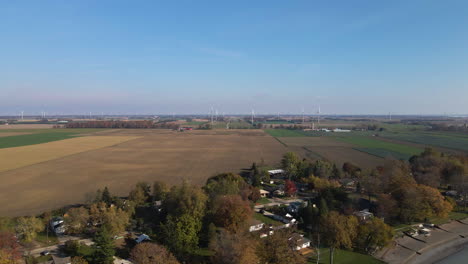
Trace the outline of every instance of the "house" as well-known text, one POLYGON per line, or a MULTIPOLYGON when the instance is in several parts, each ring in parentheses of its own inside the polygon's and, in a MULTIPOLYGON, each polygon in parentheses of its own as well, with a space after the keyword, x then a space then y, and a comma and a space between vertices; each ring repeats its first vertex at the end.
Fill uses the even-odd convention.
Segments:
POLYGON ((133 264, 132 262, 128 260, 122 259, 119 258, 114 256, 114 259, 113 264, 133 264))
POLYGON ((54 233, 58 235, 62 235, 64 234, 66 230, 64 222, 64 219, 61 217, 55 217, 51 219, 49 223, 50 228, 52 229, 54 233))
POLYGON ((273 190, 273 194, 276 196, 284 196, 285 194, 284 190, 278 189, 274 191, 273 190))
POLYGON ((283 176, 285 173, 286 172, 282 169, 276 169, 272 170, 268 170, 268 172, 271 178, 272 177, 279 176, 283 176))
POLYGON ((138 243, 138 244, 144 241, 151 240, 149 236, 145 234, 142 234, 135 239, 136 243, 138 243))
POLYGON ((264 227, 264 223, 258 220, 254 219, 252 219, 250 224, 249 227, 249 232, 259 231, 260 230, 264 227))
POLYGON ((260 191, 260 196, 263 197, 267 197, 270 193, 270 192, 263 189, 258 190, 260 191))
POLYGON ((295 233, 288 239, 290 243, 290 244, 293 249, 298 251, 305 248, 310 247, 310 245, 311 241, 307 238, 306 239, 303 235, 296 233, 295 233))
POLYGON ((361 221, 366 221, 373 217, 373 214, 367 209, 363 209, 365 210, 354 212, 353 215, 354 215, 361 221))

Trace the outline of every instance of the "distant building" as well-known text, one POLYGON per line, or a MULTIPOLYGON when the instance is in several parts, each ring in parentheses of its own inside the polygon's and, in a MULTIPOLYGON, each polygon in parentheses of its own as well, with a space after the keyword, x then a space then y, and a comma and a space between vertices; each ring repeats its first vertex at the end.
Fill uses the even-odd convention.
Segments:
POLYGON ((149 241, 151 240, 149 236, 145 234, 142 234, 135 239, 136 243, 138 243, 138 244, 144 241, 149 241))
POLYGON ((270 193, 270 192, 263 189, 260 189, 260 196, 263 197, 267 197, 270 193))
POLYGON ((311 241, 307 238, 306 239, 303 235, 296 233, 295 233, 288 239, 290 242, 291 246, 294 250, 298 251, 305 248, 310 247, 310 245, 311 241))
POLYGON ((331 131, 336 132, 340 132, 338 133, 343 132, 351 132, 351 130, 343 129, 336 128, 331 131))
POLYGON ((367 209, 363 209, 365 210, 354 212, 353 215, 354 215, 361 221, 366 221, 373 217, 373 214, 367 209))
POLYGON ((250 224, 249 227, 249 232, 253 232, 261 230, 264 226, 264 223, 258 220, 254 219, 252 219, 250 224))

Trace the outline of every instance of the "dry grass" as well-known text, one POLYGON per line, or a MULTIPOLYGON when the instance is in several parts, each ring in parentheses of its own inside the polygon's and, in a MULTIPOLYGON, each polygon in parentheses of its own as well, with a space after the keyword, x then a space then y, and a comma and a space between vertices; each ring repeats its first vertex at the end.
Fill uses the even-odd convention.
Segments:
POLYGON ((106 137, 90 136, 88 137, 82 137, 52 142, 41 144, 24 146, 11 148, 0 149, 0 172, 11 170, 34 164, 51 160, 66 156, 113 145, 124 142, 129 140, 136 139, 136 137, 124 136, 117 137, 109 136, 106 137))
MULTIPOLYGON (((2 205, 0 209, 0 215, 7 215, 14 216, 41 212, 69 204, 83 202, 86 195, 106 186, 116 195, 127 195, 136 183, 140 181, 152 182, 156 180, 164 181, 169 184, 178 184, 185 178, 195 184, 203 185, 207 178, 217 173, 230 171, 238 173, 242 168, 248 168, 254 161, 259 162, 263 159, 266 164, 274 165, 278 163, 287 149, 273 138, 260 131, 202 131, 176 132, 168 130, 106 130, 91 137, 97 145, 100 139, 104 140, 110 136, 137 136, 141 138, 112 146, 68 156, 1 173, 0 198, 2 205)), ((66 140, 52 143, 62 143, 66 140)))

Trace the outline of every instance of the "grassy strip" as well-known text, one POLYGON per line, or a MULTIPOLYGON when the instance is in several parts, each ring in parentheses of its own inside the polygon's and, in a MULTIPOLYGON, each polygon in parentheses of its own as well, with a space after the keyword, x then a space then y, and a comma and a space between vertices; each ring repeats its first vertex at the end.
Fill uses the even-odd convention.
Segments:
MULTIPOLYGON (((344 250, 339 249, 335 249, 334 258, 334 264, 352 264, 356 263, 363 264, 378 264, 385 263, 371 256, 355 252, 344 250)), ((320 259, 318 263, 326 264, 330 263, 330 252, 329 248, 320 248, 320 259)), ((313 264, 317 263, 317 259, 315 256, 308 259, 308 264, 313 264)))
POLYGON ((255 219, 264 223, 268 225, 278 226, 282 225, 282 223, 278 221, 276 221, 271 218, 267 217, 260 213, 255 213, 254 216, 255 219))
POLYGON ((278 138, 276 137, 274 137, 277 141, 283 145, 283 146, 288 147, 288 145, 283 142, 278 138))

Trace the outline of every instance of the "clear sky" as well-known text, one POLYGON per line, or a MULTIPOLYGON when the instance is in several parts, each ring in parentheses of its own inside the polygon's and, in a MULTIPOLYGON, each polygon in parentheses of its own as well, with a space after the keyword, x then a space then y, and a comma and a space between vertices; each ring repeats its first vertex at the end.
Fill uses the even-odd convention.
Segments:
POLYGON ((226 113, 249 113, 253 107, 257 113, 300 113, 304 107, 305 113, 316 113, 319 104, 324 114, 438 114, 451 113, 468 114, 468 0, 340 1, 287 1, 283 0, 251 1, 118 1, 114 0, 26 1, 0 1, 0 114, 16 114, 23 109, 26 114, 51 113, 73 114, 93 112, 111 114, 134 113, 207 113, 212 106, 226 113))

